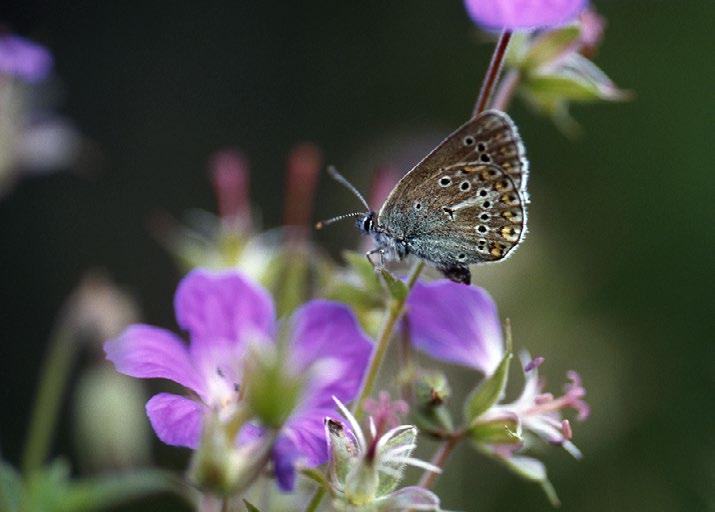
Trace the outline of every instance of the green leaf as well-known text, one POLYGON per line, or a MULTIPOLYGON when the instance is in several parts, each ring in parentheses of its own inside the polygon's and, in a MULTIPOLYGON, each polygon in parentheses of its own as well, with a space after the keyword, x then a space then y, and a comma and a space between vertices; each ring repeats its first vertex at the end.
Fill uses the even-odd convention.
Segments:
POLYGON ((560 506, 560 501, 553 486, 548 479, 545 466, 541 461, 530 457, 520 456, 515 456, 506 458, 500 458, 506 465, 510 469, 515 473, 524 479, 536 482, 540 484, 551 504, 555 507, 560 506))
POLYGON ((380 272, 387 286, 388 291, 393 298, 399 301, 404 300, 407 296, 409 290, 406 284, 402 281, 398 279, 391 273, 387 270, 381 267, 380 272))
POLYGON ((343 257, 350 267, 359 278, 364 287, 368 290, 374 292, 380 292, 380 284, 374 267, 363 254, 352 251, 343 251, 343 257))
POLYGON ((18 472, 9 464, 0 460, 0 510, 10 512, 16 512, 20 510, 20 505, 22 500, 23 488, 22 480, 18 472))
POLYGON ((181 493, 180 479, 175 475, 166 471, 150 469, 144 469, 98 477, 70 484, 63 494, 56 510, 66 512, 102 510, 116 505, 126 503, 150 495, 169 492, 181 493))
POLYGON ((537 99, 544 102, 556 99, 582 102, 595 101, 601 98, 598 90, 593 84, 575 77, 556 74, 549 75, 543 75, 533 76, 528 79, 524 85, 527 91, 537 99))
POLYGON ((326 419, 326 426, 328 448, 330 455, 329 469, 331 481, 343 486, 352 467, 356 463, 357 449, 353 440, 346 432, 341 422, 330 419, 326 419))
POLYGON ((520 444, 523 440, 519 432, 520 428, 517 419, 512 419, 502 418, 502 419, 486 421, 475 421, 469 429, 469 434, 472 440, 478 444, 493 445, 509 445, 520 444))
POLYGON ((482 414, 492 407, 501 397, 504 391, 507 381, 509 363, 513 354, 509 351, 506 353, 493 374, 482 381, 469 395, 465 403, 463 414, 466 423, 470 425, 482 414))
POLYGON ((537 38, 525 57, 522 64, 524 68, 531 69, 535 69, 543 65, 551 63, 575 45, 579 39, 581 31, 577 25, 572 25, 548 32, 537 38))
MULTIPOLYGON (((377 496, 385 496, 396 488, 400 481, 406 464, 397 462, 391 461, 389 462, 384 462, 384 469, 379 472, 379 483, 377 491, 377 496)), ((400 430, 396 431, 388 441, 384 444, 383 453, 389 452, 391 450, 408 446, 414 446, 417 436, 417 429, 412 426, 407 426, 400 430)), ((410 456, 414 447, 402 452, 402 456, 406 457, 410 456)))
POLYGON ((243 499, 243 501, 245 505, 248 512, 260 512, 260 510, 254 505, 247 501, 248 500, 243 499))

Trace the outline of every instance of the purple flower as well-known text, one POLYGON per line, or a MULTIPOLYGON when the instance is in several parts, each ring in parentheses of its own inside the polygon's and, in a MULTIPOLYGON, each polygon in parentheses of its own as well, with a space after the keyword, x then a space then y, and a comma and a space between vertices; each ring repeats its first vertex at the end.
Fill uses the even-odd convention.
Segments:
MULTIPOLYGON (((273 343, 277 328, 273 302, 267 292, 235 271, 211 272, 199 269, 191 272, 180 282, 174 301, 177 323, 189 333, 190 342, 188 346, 177 336, 166 330, 146 325, 133 325, 117 338, 105 344, 106 355, 120 372, 139 378, 164 378, 179 383, 189 391, 189 396, 161 392, 150 399, 146 407, 150 421, 158 437, 167 444, 195 448, 199 445, 204 417, 208 411, 217 411, 219 418, 228 420, 240 406, 243 363, 249 344, 273 343)), ((308 378, 301 400, 281 430, 273 451, 273 461, 280 486, 284 489, 292 489, 295 475, 294 466, 300 461, 312 466, 324 463, 328 459, 322 419, 333 411, 332 395, 348 402, 356 394, 369 359, 372 345, 360 329, 353 315, 345 306, 326 301, 312 301, 296 311, 292 319, 293 330, 289 342, 291 367, 308 378)), ((260 426, 250 425, 240 432, 237 443, 247 442, 261 434, 260 426)))
POLYGON ((433 357, 445 361, 475 368, 486 375, 492 374, 504 355, 504 345, 501 324, 499 319, 496 305, 486 291, 480 288, 463 286, 447 280, 440 280, 427 284, 419 282, 414 286, 408 300, 408 318, 412 340, 416 347, 433 357))
POLYGON ((587 0, 465 0, 465 6, 469 15, 475 23, 487 29, 496 30, 506 29, 510 30, 553 27, 564 24, 574 19, 585 7, 587 0))
POLYGON ((53 59, 49 51, 41 45, 18 36, 10 35, 2 35, 0 39, 0 74, 12 76, 34 83, 45 79, 52 69, 53 59))
MULTIPOLYGON (((441 280, 428 284, 417 283, 408 299, 408 314, 410 333, 414 344, 429 355, 438 359, 475 368, 488 376, 493 374, 506 352, 498 311, 491 297, 482 288, 468 287, 445 280, 441 280)), ((539 381, 537 369, 544 361, 543 356, 522 361, 526 377, 523 392, 517 400, 510 404, 496 404, 476 420, 481 423, 487 423, 497 420, 514 420, 519 430, 523 428, 537 435, 548 442, 561 445, 577 457, 579 452, 571 442, 571 427, 567 420, 562 420, 560 411, 570 407, 577 410, 577 420, 585 420, 590 412, 583 398, 585 391, 577 372, 568 372, 569 382, 562 397, 555 398, 552 394, 543 392, 543 383, 539 381)), ((521 445, 510 445, 509 449, 521 448, 521 445)))

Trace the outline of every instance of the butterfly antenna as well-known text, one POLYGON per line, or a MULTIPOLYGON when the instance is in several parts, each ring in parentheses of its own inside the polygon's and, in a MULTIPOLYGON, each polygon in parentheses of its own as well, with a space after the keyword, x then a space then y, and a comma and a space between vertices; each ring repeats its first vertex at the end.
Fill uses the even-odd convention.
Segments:
POLYGON ((351 217, 355 217, 365 215, 365 212, 353 212, 334 217, 330 219, 322 221, 316 223, 315 228, 319 230, 335 222, 351 217))
POLYGON ((367 202, 360 192, 344 177, 337 171, 335 167, 331 165, 327 167, 327 171, 334 180, 341 184, 352 192, 362 203, 368 211, 371 210, 367 202))

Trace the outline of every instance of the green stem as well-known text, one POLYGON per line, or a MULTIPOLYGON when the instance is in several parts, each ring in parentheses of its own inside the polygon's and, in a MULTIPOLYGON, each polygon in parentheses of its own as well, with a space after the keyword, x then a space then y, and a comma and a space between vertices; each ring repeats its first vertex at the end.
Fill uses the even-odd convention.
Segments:
POLYGON ((381 366, 393 335, 394 329, 404 310, 409 293, 417 280, 424 267, 424 260, 418 260, 412 269, 407 281, 408 293, 401 299, 392 301, 387 311, 385 320, 377 341, 377 345, 357 399, 354 404, 352 412, 355 417, 359 420, 363 413, 363 407, 365 400, 369 397, 372 392, 381 366))
POLYGON ((23 473, 27 476, 39 469, 46 459, 54 429, 56 425, 59 409, 76 352, 76 341, 70 329, 66 326, 59 326, 51 338, 49 350, 44 361, 39 386, 29 424, 29 433, 26 441, 22 465, 23 473))
POLYGON ((319 486, 316 491, 312 498, 306 507, 304 512, 316 512, 326 492, 325 488, 323 486, 319 486))

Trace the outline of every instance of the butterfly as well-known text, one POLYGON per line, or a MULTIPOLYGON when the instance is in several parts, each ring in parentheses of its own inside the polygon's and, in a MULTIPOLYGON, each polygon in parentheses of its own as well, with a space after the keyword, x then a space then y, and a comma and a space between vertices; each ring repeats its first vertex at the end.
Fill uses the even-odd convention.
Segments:
POLYGON ((317 224, 318 228, 350 216, 359 216, 357 225, 361 232, 372 237, 377 247, 366 254, 369 260, 377 253, 381 265, 386 260, 400 260, 412 255, 432 263, 448 278, 459 283, 469 284, 472 280, 469 265, 503 260, 508 257, 522 241, 526 232, 528 194, 526 190, 528 167, 524 146, 514 123, 506 113, 488 109, 471 119, 451 134, 399 181, 378 212, 371 209, 361 194, 333 168, 329 168, 330 175, 355 193, 369 211, 343 215, 317 224))

